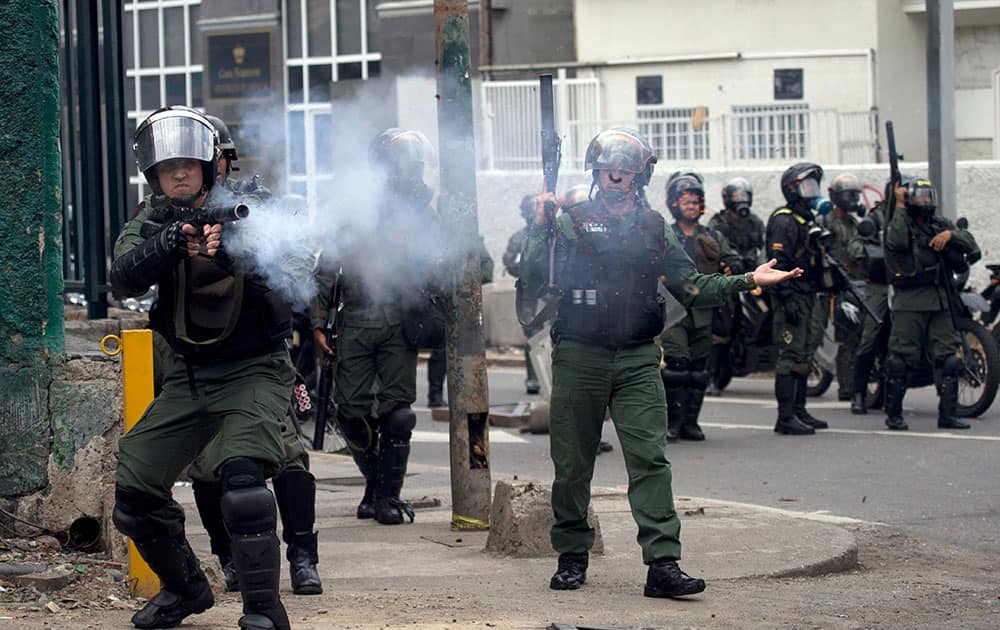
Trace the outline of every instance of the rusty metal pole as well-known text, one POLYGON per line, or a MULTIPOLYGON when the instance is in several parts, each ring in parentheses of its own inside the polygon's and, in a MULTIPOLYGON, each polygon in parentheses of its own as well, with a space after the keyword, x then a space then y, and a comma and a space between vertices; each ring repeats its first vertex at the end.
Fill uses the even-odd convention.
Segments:
POLYGON ((447 360, 448 368, 448 396, 450 411, 450 454, 453 513, 451 527, 455 530, 488 528, 491 497, 488 427, 488 388, 483 325, 476 180, 476 162, 470 74, 469 18, 467 0, 435 0, 436 49, 441 192, 438 209, 444 225, 451 226, 451 241, 460 244, 458 267, 448 310, 447 360))

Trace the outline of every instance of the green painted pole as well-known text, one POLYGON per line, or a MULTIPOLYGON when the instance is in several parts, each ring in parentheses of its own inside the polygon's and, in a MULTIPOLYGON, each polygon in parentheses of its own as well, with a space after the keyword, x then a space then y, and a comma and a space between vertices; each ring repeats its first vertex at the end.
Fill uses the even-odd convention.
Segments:
POLYGON ((0 42, 0 169, 0 363, 0 489, 0 496, 20 495, 44 487, 49 446, 48 395, 51 363, 63 353, 61 214, 61 164, 59 146, 60 95, 58 14, 56 0, 10 0, 0 3, 0 23, 5 27, 0 42))
POLYGON ((450 453, 452 496, 452 529, 488 529, 491 500, 488 427, 489 405, 483 322, 476 180, 476 162, 470 74, 469 19, 467 0, 434 0, 437 52, 438 115, 441 188, 439 211, 444 225, 453 226, 452 241, 461 244, 462 259, 449 307, 447 352, 450 419, 450 453))

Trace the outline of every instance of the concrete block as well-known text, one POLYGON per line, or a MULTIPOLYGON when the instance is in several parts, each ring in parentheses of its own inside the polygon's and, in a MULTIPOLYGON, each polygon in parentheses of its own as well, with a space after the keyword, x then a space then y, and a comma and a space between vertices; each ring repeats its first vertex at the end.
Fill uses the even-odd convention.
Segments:
POLYGON ((53 569, 48 571, 15 576, 12 581, 19 586, 24 587, 33 587, 40 592, 49 593, 62 589, 69 584, 73 577, 73 572, 62 569, 53 569))
POLYGON ((524 401, 511 405, 512 404, 503 405, 491 405, 489 417, 489 422, 491 426, 507 428, 518 428, 524 431, 530 420, 533 403, 524 401))
MULTIPOLYGON (((514 482, 500 481, 496 484, 490 517, 490 530, 484 551, 500 555, 519 557, 545 557, 557 555, 550 545, 550 530, 553 523, 550 487, 533 482, 514 482)), ((591 553, 602 554, 604 550, 600 526, 596 513, 591 505, 588 511, 588 521, 595 530, 595 541, 591 553)))

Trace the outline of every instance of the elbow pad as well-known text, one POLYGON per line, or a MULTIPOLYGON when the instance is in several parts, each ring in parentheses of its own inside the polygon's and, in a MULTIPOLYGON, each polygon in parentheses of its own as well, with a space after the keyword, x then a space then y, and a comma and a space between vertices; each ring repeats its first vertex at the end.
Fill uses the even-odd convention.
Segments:
POLYGON ((141 295, 158 282, 161 275, 178 261, 186 250, 186 237, 181 231, 181 222, 174 222, 159 232, 149 237, 139 245, 116 259, 111 266, 110 280, 114 294, 121 297, 131 297, 141 295))

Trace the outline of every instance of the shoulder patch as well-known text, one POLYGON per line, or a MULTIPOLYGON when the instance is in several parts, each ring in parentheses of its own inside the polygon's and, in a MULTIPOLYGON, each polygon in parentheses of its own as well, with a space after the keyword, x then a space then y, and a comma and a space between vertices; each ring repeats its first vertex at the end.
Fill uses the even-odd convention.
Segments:
POLYGON ((781 243, 777 243, 777 242, 772 244, 771 249, 774 251, 784 251, 784 245, 781 243))

